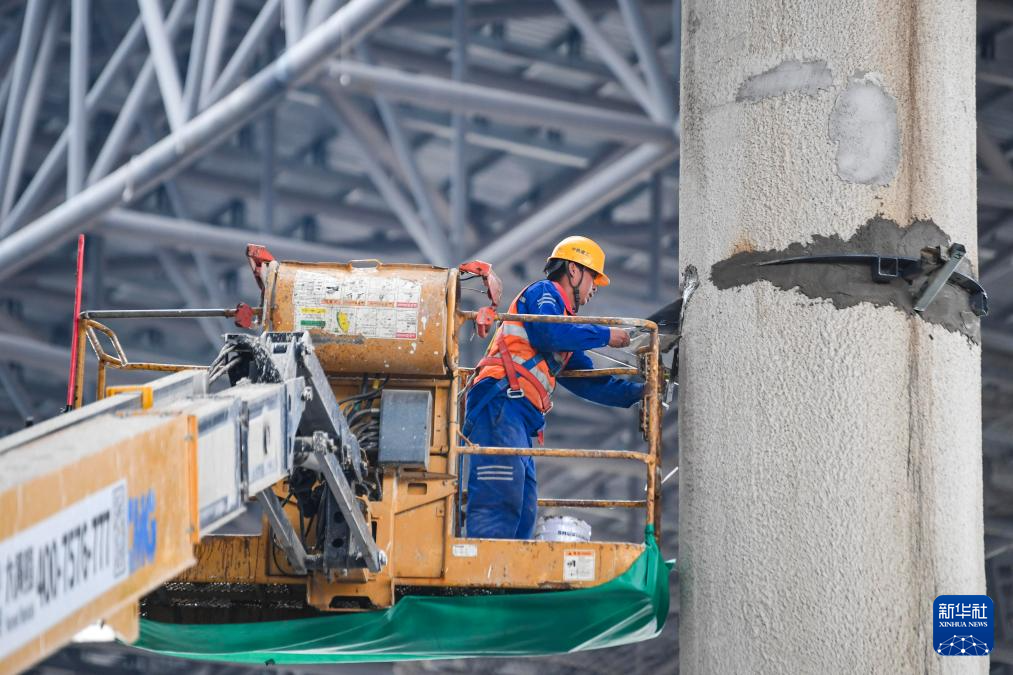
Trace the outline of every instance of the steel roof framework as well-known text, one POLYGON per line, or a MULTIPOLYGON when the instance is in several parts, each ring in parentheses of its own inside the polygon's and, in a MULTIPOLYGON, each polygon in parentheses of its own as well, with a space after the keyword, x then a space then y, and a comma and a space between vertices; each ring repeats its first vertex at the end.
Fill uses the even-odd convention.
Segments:
MULTIPOLYGON (((80 231, 90 232, 85 306, 221 306, 256 297, 241 254, 246 241, 263 241, 280 256, 307 259, 391 258, 440 264, 481 256, 497 265, 512 290, 540 271, 540 257, 553 240, 578 229, 606 241, 614 284, 596 299, 596 313, 646 314, 669 296, 677 284, 679 0, 348 0, 138 0, 137 6, 109 0, 0 2, 0 319, 0 429, 14 430, 26 416, 45 417, 59 409, 69 338, 73 272, 71 239, 80 231)), ((989 584, 1013 586, 1008 572, 1013 528, 1013 498, 1000 479, 1013 465, 1013 299, 1000 292, 1013 275, 1013 117, 1008 114, 1013 77, 1013 12, 999 0, 979 0, 979 205, 982 282, 993 294, 993 315, 985 322, 983 386, 989 584)), ((194 324, 123 326, 126 347, 192 361, 208 360, 227 325, 210 319, 194 324)), ((577 446, 590 440, 626 443, 611 419, 584 405, 561 401, 548 431, 558 441, 577 446)), ((549 468, 542 480, 550 490, 567 486, 566 474, 549 468)), ((668 523, 674 523, 674 489, 668 497, 668 523)), ((666 460, 676 461, 674 441, 666 460)))

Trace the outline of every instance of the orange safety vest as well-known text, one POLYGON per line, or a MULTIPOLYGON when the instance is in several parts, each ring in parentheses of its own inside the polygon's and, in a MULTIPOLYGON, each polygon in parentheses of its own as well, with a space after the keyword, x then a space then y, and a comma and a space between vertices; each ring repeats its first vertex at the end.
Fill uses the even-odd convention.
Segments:
MULTIPOLYGON (((497 379, 508 378, 507 396, 511 398, 525 398, 537 409, 544 414, 552 408, 551 394, 556 384, 556 374, 563 369, 571 356, 571 352, 557 352, 552 355, 558 367, 556 371, 552 370, 544 357, 531 344, 522 321, 503 321, 494 334, 485 356, 476 366, 476 374, 471 386, 484 379, 491 378, 497 379)), ((553 282, 563 299, 565 316, 573 316, 569 302, 561 286, 553 282)), ((528 286, 513 300, 508 310, 509 314, 518 314, 518 303, 528 286)))

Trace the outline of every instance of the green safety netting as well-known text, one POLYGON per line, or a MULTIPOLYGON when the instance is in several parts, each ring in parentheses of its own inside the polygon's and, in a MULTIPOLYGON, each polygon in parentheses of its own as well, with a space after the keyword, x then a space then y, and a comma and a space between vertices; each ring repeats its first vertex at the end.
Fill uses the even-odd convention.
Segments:
POLYGON ((646 640, 661 633, 669 608, 669 573, 674 563, 663 561, 651 526, 647 527, 645 550, 625 573, 601 585, 587 589, 519 594, 454 597, 405 597, 386 610, 296 620, 240 624, 188 625, 141 620, 140 638, 134 646, 172 656, 230 662, 296 664, 409 660, 474 657, 541 655, 604 648, 646 640))

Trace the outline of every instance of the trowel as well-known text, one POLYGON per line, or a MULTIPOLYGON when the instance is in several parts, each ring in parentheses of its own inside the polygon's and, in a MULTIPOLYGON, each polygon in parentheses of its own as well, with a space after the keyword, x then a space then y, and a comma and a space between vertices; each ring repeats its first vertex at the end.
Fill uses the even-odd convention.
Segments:
MULTIPOLYGON (((681 336, 681 326, 686 305, 699 284, 695 268, 689 266, 684 274, 680 297, 656 311, 646 318, 658 325, 661 353, 666 353, 677 347, 681 336)), ((631 341, 629 346, 624 348, 634 353, 650 344, 650 332, 640 328, 631 330, 631 341)))

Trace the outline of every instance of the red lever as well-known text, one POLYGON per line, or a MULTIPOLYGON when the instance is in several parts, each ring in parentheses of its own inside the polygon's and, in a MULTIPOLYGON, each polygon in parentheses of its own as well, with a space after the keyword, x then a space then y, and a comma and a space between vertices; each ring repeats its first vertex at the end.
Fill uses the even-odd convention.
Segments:
POLYGON ((488 334, 490 330, 495 324, 495 307, 483 307, 479 309, 475 318, 476 330, 480 338, 485 338, 488 334))
POLYGON ((275 260, 274 256, 271 254, 265 246, 253 244, 247 244, 246 253, 248 261, 257 283, 262 292, 265 290, 262 274, 262 268, 269 263, 275 260))
POLYGON ((480 276, 483 280, 487 294, 491 302, 490 306, 479 309, 475 320, 477 334, 482 338, 486 337, 495 323, 495 311, 500 301, 502 292, 502 282, 492 269, 490 264, 483 261, 477 260, 459 264, 459 272, 480 276))
POLYGON ((248 329, 252 329, 254 322, 255 312, 248 304, 240 302, 235 308, 234 323, 237 327, 248 329))

